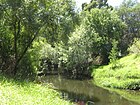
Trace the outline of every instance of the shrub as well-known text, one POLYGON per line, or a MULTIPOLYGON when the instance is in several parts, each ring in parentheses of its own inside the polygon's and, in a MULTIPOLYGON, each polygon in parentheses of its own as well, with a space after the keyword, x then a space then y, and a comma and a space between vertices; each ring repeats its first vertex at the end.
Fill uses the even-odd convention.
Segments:
POLYGON ((115 40, 113 40, 112 43, 112 48, 110 52, 109 58, 110 60, 111 65, 112 63, 112 68, 113 68, 117 67, 118 53, 118 47, 117 49, 118 42, 115 40))
POLYGON ((136 54, 140 53, 140 39, 139 38, 135 38, 133 43, 128 49, 129 53, 136 53, 136 54))

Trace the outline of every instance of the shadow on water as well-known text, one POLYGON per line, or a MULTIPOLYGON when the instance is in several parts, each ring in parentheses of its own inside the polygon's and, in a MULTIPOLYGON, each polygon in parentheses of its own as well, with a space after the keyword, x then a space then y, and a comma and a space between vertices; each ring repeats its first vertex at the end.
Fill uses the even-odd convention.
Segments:
POLYGON ((71 102, 80 103, 78 104, 83 103, 82 105, 86 103, 88 103, 90 105, 94 105, 96 101, 97 102, 100 100, 97 98, 92 96, 91 98, 90 96, 83 94, 79 94, 72 92, 70 92, 63 90, 60 91, 61 93, 62 98, 66 100, 70 100, 71 102))
POLYGON ((44 77, 44 81, 48 83, 52 83, 56 90, 58 90, 60 92, 63 99, 69 100, 75 103, 77 104, 75 105, 140 105, 140 104, 127 100, 122 97, 114 92, 98 87, 92 83, 92 80, 75 80, 63 78, 62 76, 50 76, 52 75, 44 77))

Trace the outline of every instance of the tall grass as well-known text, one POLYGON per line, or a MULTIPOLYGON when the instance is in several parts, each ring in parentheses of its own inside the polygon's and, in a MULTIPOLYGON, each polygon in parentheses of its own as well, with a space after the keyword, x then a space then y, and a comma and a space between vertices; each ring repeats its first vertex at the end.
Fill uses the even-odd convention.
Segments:
POLYGON ((98 84, 102 86, 114 88, 124 89, 128 89, 139 90, 140 88, 140 55, 136 54, 132 54, 132 55, 127 56, 123 58, 118 61, 119 63, 113 70, 112 68, 112 64, 110 64, 106 66, 101 67, 93 71, 93 73, 94 81, 98 84))
POLYGON ((71 105, 71 103, 60 98, 60 97, 59 93, 52 89, 47 86, 43 86, 40 84, 36 84, 31 82, 25 81, 17 81, 10 79, 5 78, 7 77, 1 76, 0 77, 0 105, 71 105))

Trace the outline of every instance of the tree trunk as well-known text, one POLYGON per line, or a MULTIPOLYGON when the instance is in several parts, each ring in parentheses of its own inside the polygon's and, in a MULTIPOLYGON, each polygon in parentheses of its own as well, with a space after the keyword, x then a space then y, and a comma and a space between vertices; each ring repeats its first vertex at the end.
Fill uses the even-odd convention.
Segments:
POLYGON ((23 52, 22 54, 21 52, 21 56, 20 54, 18 58, 16 61, 15 65, 14 72, 13 72, 15 76, 17 73, 17 69, 20 62, 26 53, 33 42, 37 36, 41 28, 41 27, 34 33, 33 37, 27 45, 26 47, 25 45, 25 48, 23 52))

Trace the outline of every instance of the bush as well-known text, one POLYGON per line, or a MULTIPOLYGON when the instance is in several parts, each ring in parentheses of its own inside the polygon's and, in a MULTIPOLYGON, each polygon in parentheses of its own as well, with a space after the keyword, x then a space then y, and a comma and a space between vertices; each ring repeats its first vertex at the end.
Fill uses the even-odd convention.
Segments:
POLYGON ((110 63, 112 63, 112 68, 113 68, 117 67, 118 53, 118 47, 117 49, 118 42, 114 40, 112 42, 112 48, 110 52, 109 59, 110 59, 110 63))
POLYGON ((135 38, 133 43, 128 49, 129 53, 133 53, 137 54, 140 53, 140 39, 139 38, 135 38))

